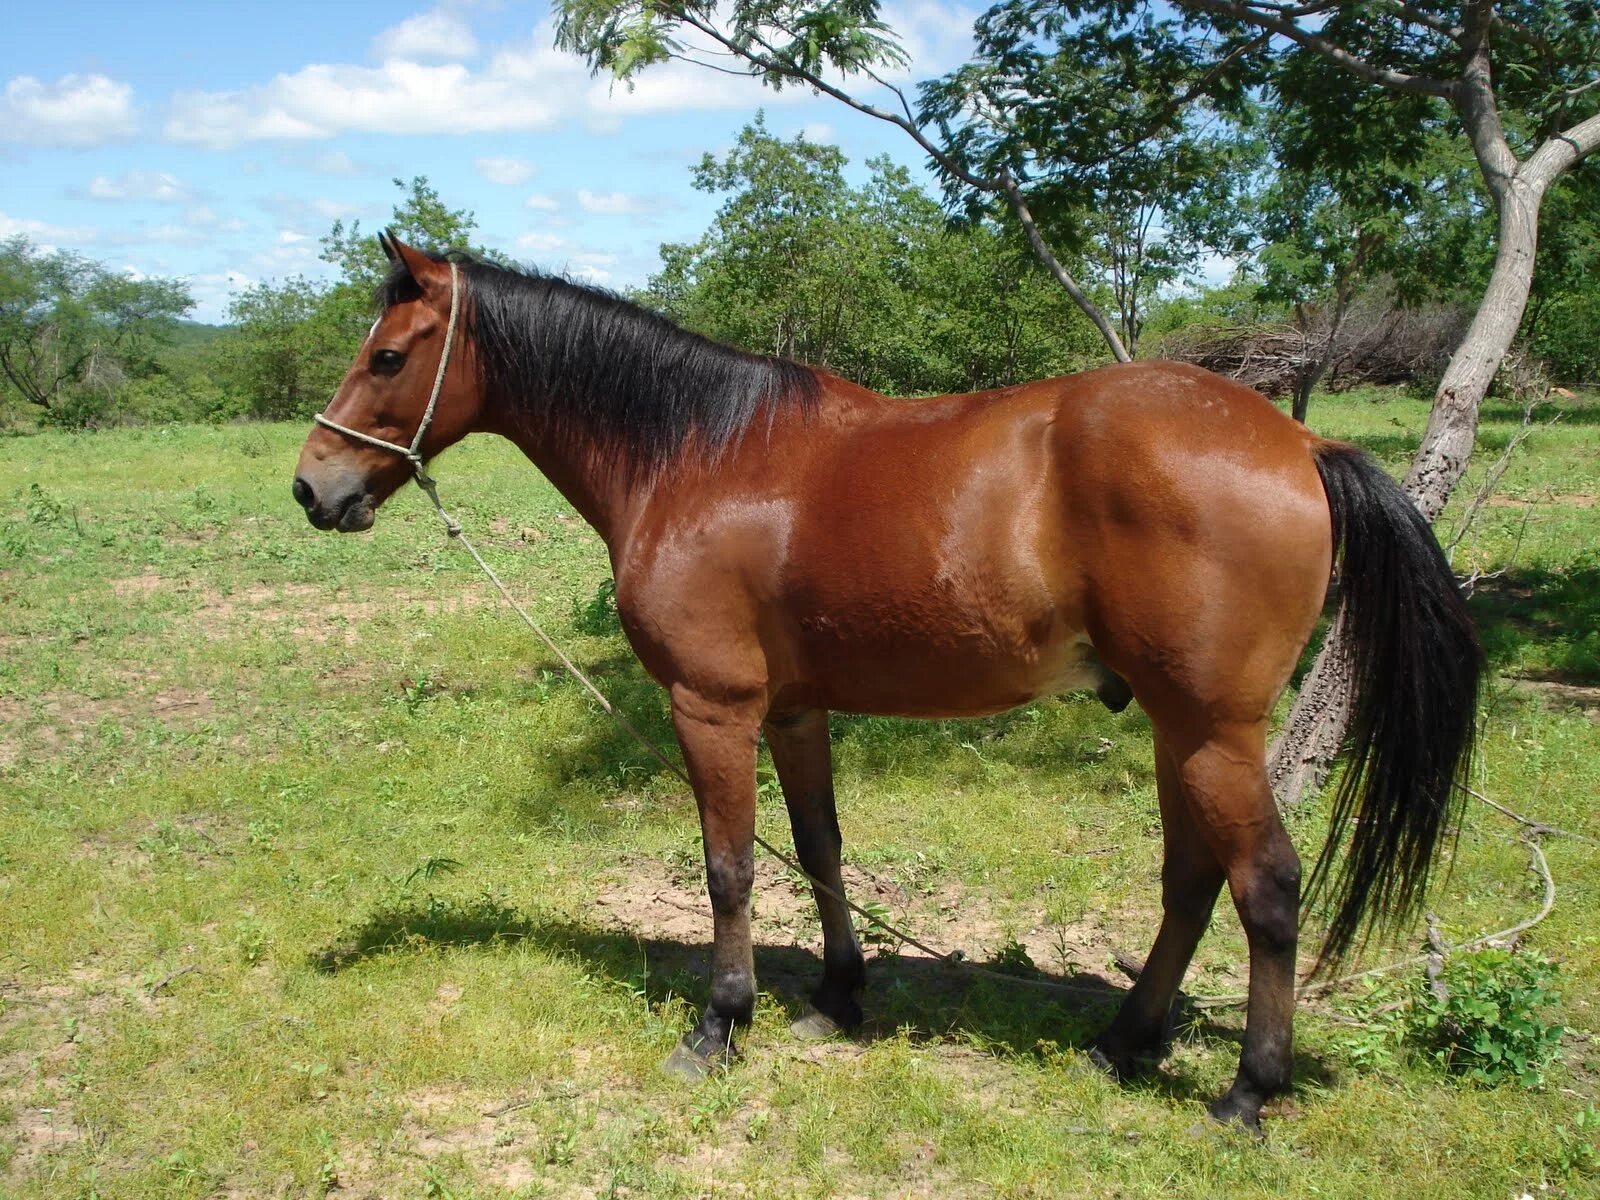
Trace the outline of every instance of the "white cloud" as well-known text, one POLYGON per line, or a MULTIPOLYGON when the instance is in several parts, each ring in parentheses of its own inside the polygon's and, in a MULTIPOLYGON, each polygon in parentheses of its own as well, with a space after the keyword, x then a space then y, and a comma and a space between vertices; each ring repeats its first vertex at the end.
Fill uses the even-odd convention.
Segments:
POLYGON ((193 227, 223 234, 232 234, 242 232, 247 228, 246 223, 237 217, 223 218, 207 205, 196 205, 185 211, 184 220, 193 227))
POLYGON ((415 62, 434 61, 439 62, 456 61, 473 57, 478 53, 478 44, 470 29, 459 15, 436 8, 409 18, 375 36, 372 47, 375 57, 385 62, 399 60, 415 62))
MULTIPOLYGON (((794 86, 774 93, 749 77, 721 74, 680 60, 659 64, 642 74, 631 89, 592 78, 581 58, 553 49, 551 22, 543 21, 527 39, 496 47, 485 62, 463 63, 478 50, 469 30, 454 16, 436 8, 387 30, 374 41, 380 64, 314 63, 234 91, 182 91, 172 97, 163 131, 169 140, 223 149, 249 141, 327 139, 344 132, 403 134, 456 134, 543 131, 574 120, 593 133, 613 132, 628 116, 685 111, 747 111, 759 104, 771 107, 816 103, 809 89, 794 86)), ((898 8, 890 18, 916 59, 910 71, 931 74, 970 44, 971 11, 939 0, 915 0, 898 8)), ((684 33, 686 53, 707 49, 684 33)), ((911 78, 904 69, 893 76, 911 78)))
POLYGON ((598 215, 619 215, 638 214, 648 212, 659 206, 659 202, 650 198, 617 191, 597 193, 587 189, 579 189, 577 196, 580 207, 586 212, 598 215))
POLYGON ((32 76, 22 75, 9 80, 0 99, 0 140, 62 146, 85 146, 132 134, 136 128, 131 86, 98 74, 85 75, 70 74, 49 85, 32 76))
MULTIPOLYGON (((174 96, 164 135, 172 141, 224 148, 250 140, 322 139, 344 131, 398 134, 453 134, 548 129, 560 118, 571 84, 528 74, 522 57, 502 62, 503 54, 485 71, 477 74, 460 64, 431 66, 392 60, 376 68, 343 64, 307 66, 292 74, 279 75, 266 84, 231 92, 181 92, 174 96)), ((574 59, 554 63, 556 76, 583 70, 574 59)))
POLYGON ((474 167, 483 178, 494 184, 505 186, 513 186, 524 182, 535 174, 537 168, 527 161, 507 156, 494 156, 475 159, 474 167))
POLYGON ((22 235, 46 250, 54 249, 64 244, 79 244, 99 240, 99 230, 82 226, 64 226, 30 218, 17 218, 0 211, 0 239, 22 235))
POLYGON ((354 177, 365 173, 365 169, 353 160, 344 151, 326 151, 312 158, 308 167, 316 174, 333 177, 354 177))
POLYGON ((103 175, 96 176, 88 185, 87 194, 94 199, 110 201, 146 201, 168 203, 181 203, 191 198, 190 188, 171 173, 133 169, 115 178, 103 175))
POLYGON ((552 234, 539 232, 530 232, 517 236, 516 245, 521 249, 537 252, 547 252, 563 248, 568 244, 566 239, 552 234))
POLYGON ((228 269, 220 271, 195 273, 187 276, 191 294, 197 303, 191 315, 194 319, 211 323, 219 323, 228 320, 227 308, 233 293, 253 285, 255 281, 253 277, 235 269, 228 269))
POLYGON ((525 207, 533 210, 549 212, 557 211, 561 206, 559 201, 547 194, 535 193, 529 195, 525 202, 525 207))
POLYGON ((283 227, 314 225, 325 225, 334 220, 347 220, 354 217, 367 217, 375 215, 378 210, 370 206, 358 205, 320 197, 306 198, 284 192, 276 192, 256 200, 260 207, 275 217, 283 227))
POLYGON ((820 145, 825 145, 833 142, 835 135, 834 127, 826 122, 808 122, 799 129, 800 135, 809 142, 820 145))

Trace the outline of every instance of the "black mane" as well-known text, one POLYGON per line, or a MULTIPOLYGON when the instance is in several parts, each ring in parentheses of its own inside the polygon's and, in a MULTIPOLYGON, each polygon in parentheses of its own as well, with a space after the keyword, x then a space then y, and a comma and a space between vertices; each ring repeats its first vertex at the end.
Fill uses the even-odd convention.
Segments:
MULTIPOLYGON (((693 332, 610 291, 531 269, 512 269, 453 253, 464 280, 462 320, 475 349, 488 396, 552 421, 556 427, 594 437, 619 458, 623 469, 653 472, 675 459, 688 441, 709 457, 743 433, 759 413, 787 403, 813 407, 820 387, 814 370, 792 361, 740 351, 693 332)), ((378 289, 377 301, 384 307, 416 296, 415 283, 398 262, 378 289)))

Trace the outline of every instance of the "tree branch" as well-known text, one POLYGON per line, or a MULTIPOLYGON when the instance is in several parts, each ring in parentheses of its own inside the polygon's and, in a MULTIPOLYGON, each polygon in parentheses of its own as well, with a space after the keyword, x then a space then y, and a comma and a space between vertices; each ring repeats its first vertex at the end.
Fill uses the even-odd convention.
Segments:
MULTIPOLYGON (((1177 8, 1201 11, 1243 21, 1267 32, 1287 38, 1367 81, 1392 90, 1453 99, 1458 86, 1456 82, 1409 74, 1377 66, 1324 38, 1301 27, 1291 19, 1285 19, 1260 10, 1244 0, 1173 0, 1177 8)), ((1286 11, 1277 6, 1270 6, 1276 11, 1286 11)), ((1306 11, 1315 13, 1319 8, 1306 11)))
POLYGON ((1002 169, 1000 183, 1037 256, 1081 310, 1095 325, 1107 343, 1118 362, 1130 362, 1131 358, 1110 322, 1055 257, 1039 231, 1024 196, 1007 169, 1002 169))
POLYGON ((993 192, 1001 190, 995 181, 982 178, 965 169, 947 153, 932 143, 915 122, 861 100, 801 66, 777 50, 758 33, 751 31, 750 37, 766 51, 765 55, 755 54, 729 37, 711 23, 685 11, 682 15, 685 22, 758 68, 798 80, 864 114, 900 127, 943 169, 956 178, 980 191, 993 192))
POLYGON ((1270 33, 1264 32, 1247 42, 1243 43, 1221 59, 1192 85, 1165 105, 1159 114, 1147 123, 1143 131, 1135 137, 1126 140, 1119 146, 1109 152, 1108 157, 1116 157, 1128 152, 1153 136, 1162 124, 1205 91, 1226 69, 1245 55, 1265 45, 1270 39, 1270 33))
POLYGON ((1596 114, 1545 141, 1521 168, 1519 175, 1535 188, 1543 189, 1583 158, 1600 147, 1600 114, 1596 114))

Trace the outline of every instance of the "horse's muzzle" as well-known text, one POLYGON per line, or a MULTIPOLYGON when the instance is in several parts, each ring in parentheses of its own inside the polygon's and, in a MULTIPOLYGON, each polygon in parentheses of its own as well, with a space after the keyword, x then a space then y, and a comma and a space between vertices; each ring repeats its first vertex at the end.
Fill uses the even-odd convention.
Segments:
POLYGON ((297 476, 292 485, 292 495, 305 511, 309 522, 319 530, 337 530, 341 532, 361 532, 371 528, 375 519, 375 506, 371 496, 361 487, 342 489, 333 495, 320 495, 315 487, 302 476, 297 476))

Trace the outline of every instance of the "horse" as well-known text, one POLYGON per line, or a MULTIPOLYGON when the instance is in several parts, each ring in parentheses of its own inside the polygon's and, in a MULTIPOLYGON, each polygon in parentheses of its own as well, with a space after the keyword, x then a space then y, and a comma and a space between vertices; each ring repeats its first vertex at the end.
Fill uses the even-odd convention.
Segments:
POLYGON ((1252 389, 1188 364, 1142 361, 976 393, 907 400, 886 397, 820 369, 721 345, 613 294, 559 277, 414 249, 385 232, 379 239, 391 265, 379 292, 380 315, 301 451, 291 492, 317 529, 368 530, 379 506, 436 455, 472 432, 496 433, 517 445, 606 543, 622 630, 644 668, 669 694, 672 725, 698 805, 714 937, 707 1004, 663 1065, 692 1079, 733 1058, 756 998, 750 925, 758 741, 765 735, 824 933, 822 975, 795 1032, 826 1037, 860 1025, 866 971, 844 898, 827 717, 831 711, 938 718, 990 715, 1055 694, 1091 688, 1113 709, 1135 699, 1150 719, 1163 838, 1162 917, 1150 955, 1108 1026, 1087 1046, 1095 1062, 1119 1078, 1150 1069, 1165 1051, 1179 987, 1225 883, 1248 939, 1248 1009, 1236 1076, 1209 1113, 1259 1131, 1261 1105, 1290 1086, 1302 872, 1265 774, 1268 721, 1322 612, 1339 562, 1337 625, 1353 697, 1349 764, 1331 810, 1331 830, 1306 890, 1332 913, 1318 965, 1335 964, 1374 933, 1416 916, 1432 865, 1458 814, 1458 785, 1471 759, 1481 651, 1455 578, 1428 525, 1392 479, 1358 447, 1318 437, 1252 389))

